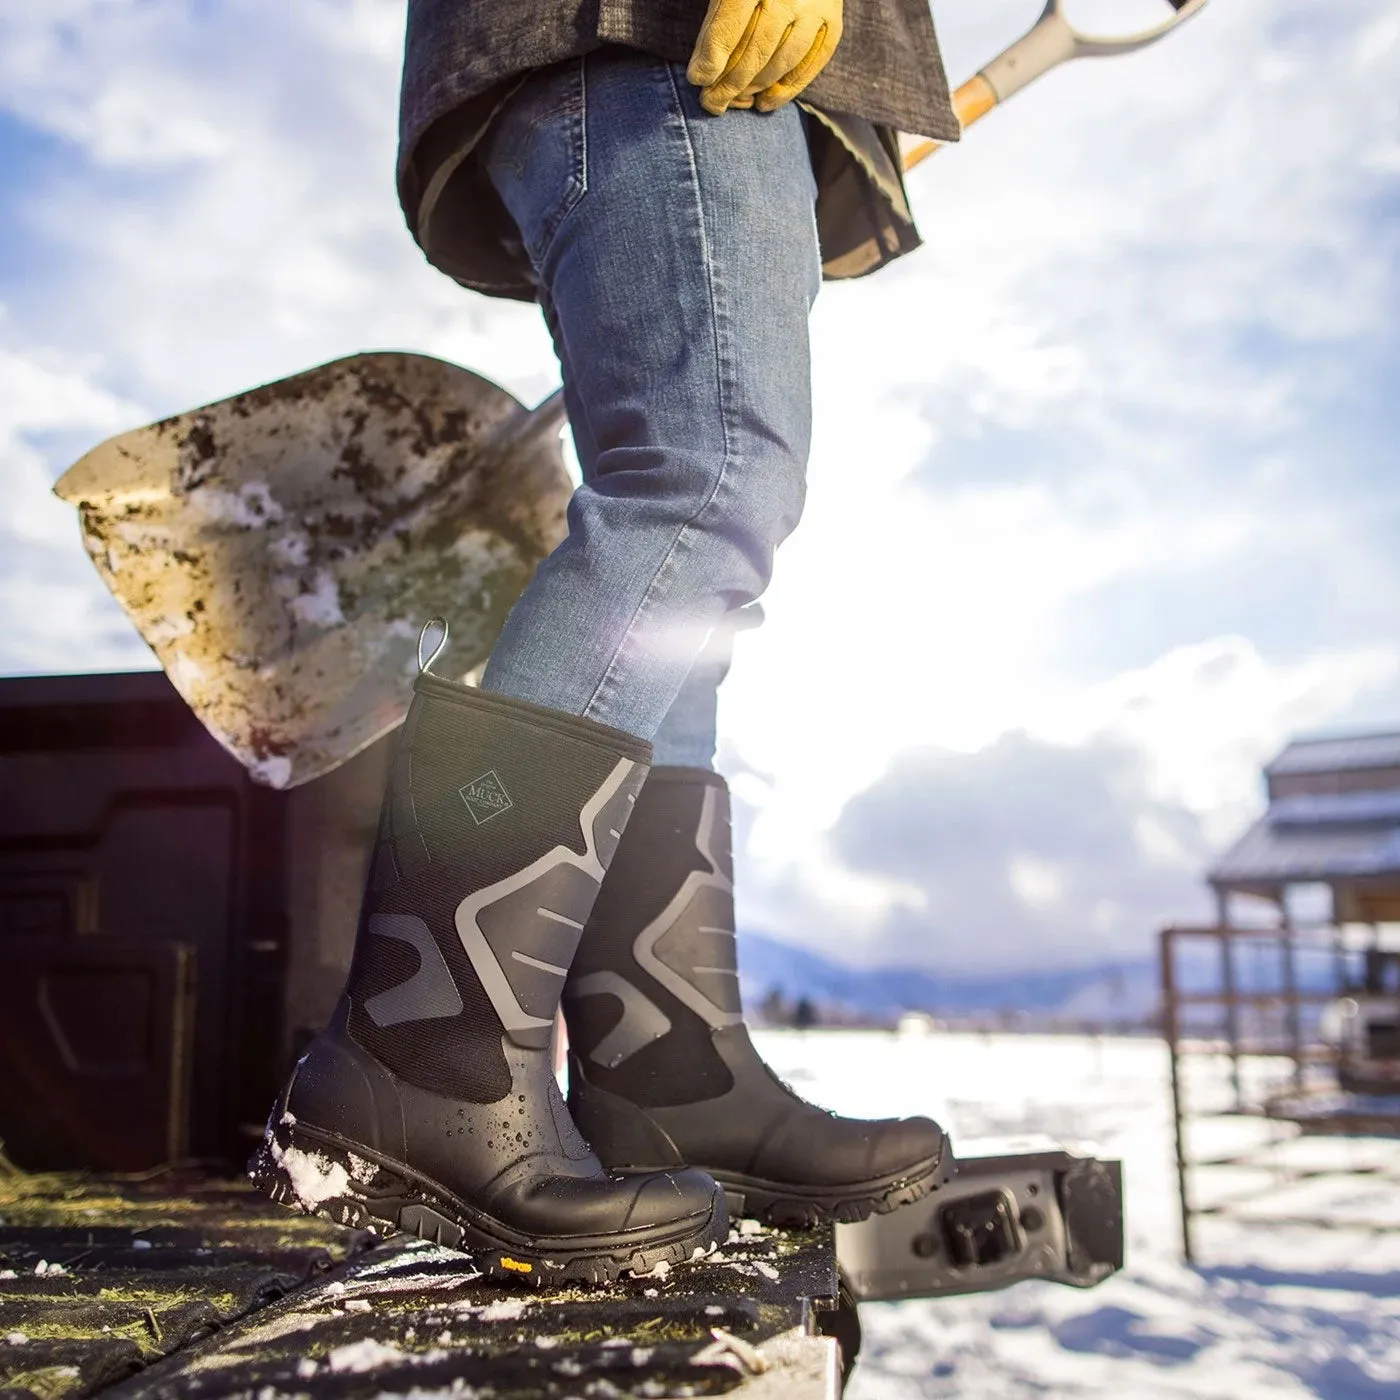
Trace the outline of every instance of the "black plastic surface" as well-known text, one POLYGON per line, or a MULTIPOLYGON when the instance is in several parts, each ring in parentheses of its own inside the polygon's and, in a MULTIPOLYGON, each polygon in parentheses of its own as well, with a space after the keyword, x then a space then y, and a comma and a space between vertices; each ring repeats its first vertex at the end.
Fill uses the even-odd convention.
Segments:
POLYGON ((0 978, 13 1016, 50 1029, 34 1055, 49 1057, 41 1074, 17 1044, 18 1032, 0 1042, 0 1134, 20 1165, 134 1168, 162 1163, 176 1150, 202 1157, 240 1158, 247 1146, 239 1124, 262 1119, 278 1081, 287 873, 281 795, 257 788, 196 720, 163 673, 0 679, 0 978), (171 1101, 185 1120, 174 1134, 154 1131, 153 1077, 183 1055, 188 1094, 175 1082, 171 1101), (113 1122, 86 1132, 82 1105, 98 1093, 113 1122), (200 986, 192 1024, 171 988, 194 977, 200 986), (130 1143, 113 1137, 124 1102, 133 1114, 130 1143), (162 973, 178 945, 182 972, 162 973))

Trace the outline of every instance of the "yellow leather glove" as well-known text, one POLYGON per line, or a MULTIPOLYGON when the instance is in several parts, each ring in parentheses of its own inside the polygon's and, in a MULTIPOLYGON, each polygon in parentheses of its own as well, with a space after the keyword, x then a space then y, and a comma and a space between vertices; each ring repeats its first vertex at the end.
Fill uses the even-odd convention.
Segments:
POLYGON ((713 114, 721 114, 731 106, 754 106, 768 112, 794 98, 813 80, 830 59, 842 34, 842 0, 711 0, 688 67, 688 79, 702 89, 701 104, 713 114))

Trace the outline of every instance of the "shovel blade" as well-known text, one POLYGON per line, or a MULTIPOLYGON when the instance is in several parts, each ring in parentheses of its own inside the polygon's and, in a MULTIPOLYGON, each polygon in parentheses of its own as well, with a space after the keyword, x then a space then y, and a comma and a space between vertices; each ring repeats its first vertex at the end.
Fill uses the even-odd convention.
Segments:
POLYGON ((521 434, 529 415, 512 395, 479 375, 431 357, 386 352, 352 356, 108 440, 84 456, 56 483, 55 492, 78 508, 85 545, 99 572, 190 706, 219 741, 265 786, 289 788, 333 769, 403 721, 417 668, 416 641, 424 619, 441 614, 451 625, 453 670, 464 677, 484 661, 506 614, 539 563, 563 537, 570 487, 557 434, 521 434))

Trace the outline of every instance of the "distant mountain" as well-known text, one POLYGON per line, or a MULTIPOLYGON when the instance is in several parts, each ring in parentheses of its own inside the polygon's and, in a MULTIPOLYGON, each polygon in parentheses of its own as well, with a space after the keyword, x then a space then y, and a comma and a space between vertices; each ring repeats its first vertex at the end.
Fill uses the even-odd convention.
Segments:
POLYGON ((1082 968, 1050 970, 1043 973, 1016 971, 1001 975, 949 976, 909 967, 855 968, 758 934, 745 932, 738 937, 745 1004, 756 1007, 774 990, 792 1002, 804 997, 819 1005, 842 1008, 870 1017, 892 1017, 908 1009, 959 1016, 1024 1011, 1040 1016, 1060 1015, 1085 1019, 1139 1019, 1149 1017, 1157 1002, 1156 962, 1152 959, 1082 968))
MULTIPOLYGON (((777 991, 791 1004, 804 997, 819 1007, 840 1008, 863 1017, 892 1019, 904 1010, 916 1010, 957 1018, 1024 1012, 1039 1020, 1145 1022, 1154 1015, 1160 1002, 1157 956, 1068 969, 1008 970, 1005 974, 947 975, 909 967, 856 968, 756 933, 743 932, 738 936, 744 1004, 756 1009, 771 992, 777 991)), ((1220 951, 1216 941, 1203 939, 1184 946, 1178 956, 1177 979, 1182 991, 1209 991, 1219 989, 1220 951)), ((1281 963, 1270 945, 1262 943, 1236 950, 1236 982, 1240 991, 1275 993, 1281 989, 1281 963)), ((1334 992, 1337 972, 1330 951, 1317 947, 1300 954, 1296 972, 1298 987, 1305 992, 1334 992)), ((1200 1005, 1183 1014, 1187 1022, 1205 1029, 1220 1023, 1220 1008, 1200 1005)), ((1352 975, 1359 973, 1359 955, 1351 955, 1352 975)))

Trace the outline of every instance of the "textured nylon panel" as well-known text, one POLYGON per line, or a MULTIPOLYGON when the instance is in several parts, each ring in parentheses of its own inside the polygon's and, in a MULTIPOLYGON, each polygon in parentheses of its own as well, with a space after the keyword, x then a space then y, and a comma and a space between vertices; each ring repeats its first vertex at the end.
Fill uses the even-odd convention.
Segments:
MULTIPOLYGON (((721 778, 691 770, 657 769, 646 782, 587 925, 564 994, 570 1042, 584 1064, 589 1082, 647 1107, 697 1102, 726 1094, 734 1083, 730 1071, 715 1048, 711 1025, 639 964, 634 951, 638 937, 670 908, 691 875, 719 872, 728 880, 731 867, 728 795, 721 778), (640 1024, 629 1034, 623 997, 607 991, 606 975, 620 976, 657 1009, 648 1026, 664 1017, 671 1029, 658 1038, 640 1024), (712 809, 711 829, 702 852, 701 819, 709 792, 712 809), (639 1047, 612 1065, 618 1044, 639 1047)), ((738 1012, 738 977, 694 971, 695 966, 730 969, 734 964, 732 899, 707 886, 704 895, 682 905, 682 917, 659 935, 654 946, 659 958, 706 997, 738 1012)))
MULTIPOLYGON (((354 1038, 406 1082, 438 1094, 479 1103, 494 1103, 511 1091, 511 1077, 502 1046, 503 1023, 457 932, 454 915, 465 898, 517 875, 560 846, 585 857, 596 823, 585 837, 580 815, 621 761, 618 750, 597 726, 433 681, 418 688, 391 773, 348 988, 351 1004, 349 1028, 354 1038), (426 926, 463 1004, 460 1013, 381 1025, 366 1010, 366 1003, 419 976, 423 963, 412 946, 398 939, 372 936, 369 922, 376 916, 412 916, 426 926), (491 772, 509 799, 509 807, 483 823, 470 809, 461 791, 491 772)), ((511 930, 503 922, 494 933, 497 957, 528 1001, 531 1016, 552 1019, 563 979, 512 958, 511 930)), ((520 928, 520 952, 564 966, 579 930, 557 924, 563 939, 546 940, 533 918, 520 928)), ((580 903, 570 884, 571 917, 581 924, 588 915, 588 900, 580 903)), ((608 828, 621 829, 613 811, 608 828)))

